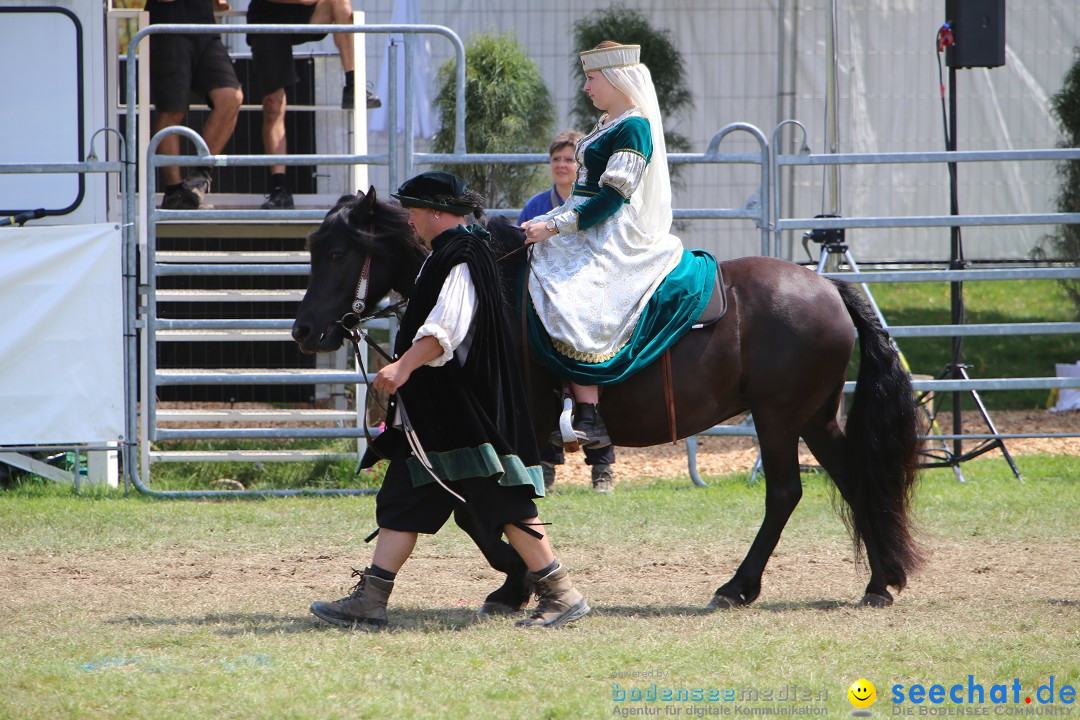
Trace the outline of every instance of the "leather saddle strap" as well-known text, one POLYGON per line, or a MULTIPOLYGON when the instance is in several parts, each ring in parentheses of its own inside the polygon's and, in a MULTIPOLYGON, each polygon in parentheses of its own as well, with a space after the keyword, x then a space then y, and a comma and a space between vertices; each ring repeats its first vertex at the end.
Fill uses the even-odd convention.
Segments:
POLYGON ((665 350, 661 359, 663 378, 664 393, 667 417, 672 444, 676 444, 678 439, 676 429, 676 420, 670 354, 670 350, 665 350))

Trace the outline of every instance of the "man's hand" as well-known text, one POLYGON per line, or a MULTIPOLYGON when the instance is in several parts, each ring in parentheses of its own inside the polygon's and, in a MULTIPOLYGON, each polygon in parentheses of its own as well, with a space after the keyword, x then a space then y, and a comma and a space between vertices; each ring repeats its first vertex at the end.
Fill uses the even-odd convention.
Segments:
MULTIPOLYGON (((228 0, 214 0, 214 12, 226 12, 231 10, 228 0)), ((168 1, 173 1, 171 0, 165 0, 168 1)))
POLYGON ((402 361, 398 360, 380 369, 373 381, 372 385, 375 389, 388 392, 392 394, 408 380, 412 372, 412 368, 406 367, 402 365, 402 361))
POLYGON ((424 336, 418 340, 397 360, 381 369, 373 380, 372 385, 375 389, 395 393, 400 387, 406 383, 414 370, 439 357, 443 354, 443 348, 439 341, 433 336, 424 336))

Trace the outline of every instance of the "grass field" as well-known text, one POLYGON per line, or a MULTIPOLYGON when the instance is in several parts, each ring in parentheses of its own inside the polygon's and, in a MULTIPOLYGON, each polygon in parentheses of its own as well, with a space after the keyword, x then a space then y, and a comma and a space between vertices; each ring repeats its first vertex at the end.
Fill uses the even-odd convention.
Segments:
POLYGON ((66 490, 26 483, 0 497, 0 718, 600 718, 648 708, 670 718, 800 705, 837 718, 852 711, 845 690, 859 677, 877 685, 876 716, 889 716, 906 707, 889 702, 893 685, 976 684, 1021 684, 1020 711, 1039 685, 1080 686, 1080 458, 1024 455, 1018 460, 1028 482, 1017 483, 997 456, 965 464, 966 484, 958 484, 948 470, 924 474, 915 501, 928 563, 889 610, 855 610, 866 577, 831 506, 827 481, 817 474, 804 476, 805 494, 766 572, 762 597, 748 609, 712 615, 700 611, 714 589, 732 574, 758 528, 763 506, 763 486, 746 484, 746 475, 711 478, 709 488, 694 489, 685 478, 622 483, 613 497, 570 488, 542 501, 542 516, 553 521, 552 542, 593 605, 594 613, 563 631, 519 632, 504 620, 474 622, 471 612, 498 580, 456 527, 421 541, 391 597, 391 631, 371 634, 321 626, 305 609, 313 599, 336 599, 350 586, 349 569, 366 565, 371 551, 361 540, 374 526, 372 498, 303 498, 240 502, 165 502, 98 491, 79 498, 66 490), (653 683, 659 688, 758 694, 756 700, 640 702, 615 700, 617 693, 647 692, 653 683), (798 704, 775 699, 790 686, 814 698, 798 704))

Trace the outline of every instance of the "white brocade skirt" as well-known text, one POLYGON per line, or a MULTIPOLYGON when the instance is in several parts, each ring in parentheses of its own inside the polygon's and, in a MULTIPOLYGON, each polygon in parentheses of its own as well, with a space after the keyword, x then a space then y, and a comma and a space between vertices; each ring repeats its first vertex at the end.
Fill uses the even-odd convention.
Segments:
MULTIPOLYGON (((636 223, 636 212, 631 204, 626 204, 610 218, 586 230, 570 234, 559 234, 532 246, 528 286, 532 303, 541 322, 559 352, 578 361, 597 363, 610 359, 626 344, 645 306, 660 283, 681 261, 683 250, 682 242, 672 234, 657 238, 646 236, 636 223)), ((562 207, 535 220, 545 220, 580 204, 588 198, 572 195, 562 207)))

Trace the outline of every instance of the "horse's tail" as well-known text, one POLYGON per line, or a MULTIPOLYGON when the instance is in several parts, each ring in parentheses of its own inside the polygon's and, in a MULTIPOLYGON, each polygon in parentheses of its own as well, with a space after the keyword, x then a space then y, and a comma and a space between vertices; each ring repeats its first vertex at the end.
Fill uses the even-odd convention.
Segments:
POLYGON ((910 507, 919 461, 917 403, 908 374, 870 305, 858 290, 846 282, 834 281, 858 333, 860 349, 860 366, 853 400, 845 427, 847 464, 846 497, 850 510, 847 521, 858 549, 863 544, 873 547, 886 583, 904 589, 909 573, 920 564, 922 557, 911 531, 910 507))

